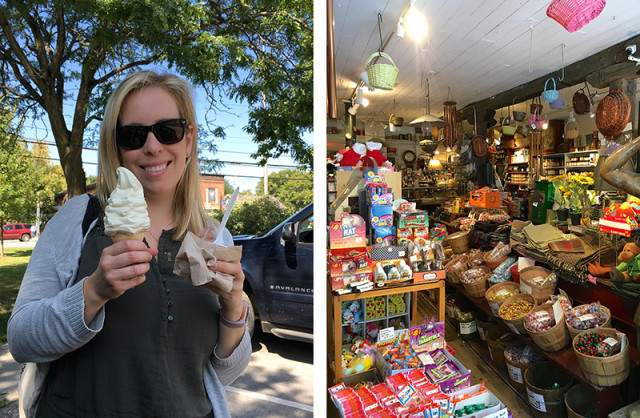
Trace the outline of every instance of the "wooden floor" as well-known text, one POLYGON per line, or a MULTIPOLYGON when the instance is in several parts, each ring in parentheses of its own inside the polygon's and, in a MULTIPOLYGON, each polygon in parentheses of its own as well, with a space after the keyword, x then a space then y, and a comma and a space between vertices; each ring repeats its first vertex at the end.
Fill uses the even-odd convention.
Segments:
MULTIPOLYGON (((512 413, 514 417, 523 418, 533 417, 532 410, 526 400, 526 393, 518 395, 509 384, 504 381, 470 346, 466 341, 459 338, 457 330, 447 323, 445 333, 445 340, 455 352, 455 356, 465 367, 471 371, 471 385, 475 385, 484 381, 487 388, 497 396, 509 409, 512 413)), ((430 317, 436 315, 436 312, 426 299, 426 293, 419 292, 418 297, 418 317, 421 318, 425 316, 430 317)))

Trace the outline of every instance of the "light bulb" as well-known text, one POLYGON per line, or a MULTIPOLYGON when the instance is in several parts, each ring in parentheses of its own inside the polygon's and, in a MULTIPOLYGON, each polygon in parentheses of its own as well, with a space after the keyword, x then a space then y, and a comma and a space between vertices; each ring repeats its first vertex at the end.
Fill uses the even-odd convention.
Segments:
POLYGON ((435 150, 434 153, 434 155, 439 155, 440 152, 437 150, 435 150))
POLYGON ((362 106, 367 107, 369 103, 369 100, 365 98, 363 98, 362 102, 362 106))
POLYGON ((542 126, 543 129, 547 129, 548 127, 548 123, 545 121, 542 126))
POLYGON ((405 16, 405 27, 409 34, 411 38, 418 42, 423 40, 427 33, 427 24, 425 19, 422 13, 415 6, 415 0, 412 0, 411 5, 408 11, 405 16))
POLYGON ((405 34, 405 27, 404 25, 402 16, 400 16, 400 17, 397 24, 396 36, 401 39, 403 39, 405 34))
POLYGON ((446 148, 446 152, 449 153, 452 151, 450 147, 449 146, 446 148))

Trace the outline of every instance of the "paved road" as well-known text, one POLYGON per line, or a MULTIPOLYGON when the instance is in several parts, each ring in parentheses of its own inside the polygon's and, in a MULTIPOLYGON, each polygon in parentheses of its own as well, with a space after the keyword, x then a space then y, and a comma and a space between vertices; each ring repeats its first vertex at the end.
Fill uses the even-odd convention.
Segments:
MULTIPOLYGON (((282 340, 267 334, 259 334, 254 341, 254 350, 250 364, 244 374, 226 389, 232 417, 237 418, 250 416, 271 417, 285 417, 305 418, 313 416, 313 352, 311 344, 282 340)), ((8 345, 0 345, 0 399, 5 398, 11 402, 8 406, 0 408, 0 418, 18 418, 17 403, 17 390, 21 365, 15 362, 9 353, 8 345)))

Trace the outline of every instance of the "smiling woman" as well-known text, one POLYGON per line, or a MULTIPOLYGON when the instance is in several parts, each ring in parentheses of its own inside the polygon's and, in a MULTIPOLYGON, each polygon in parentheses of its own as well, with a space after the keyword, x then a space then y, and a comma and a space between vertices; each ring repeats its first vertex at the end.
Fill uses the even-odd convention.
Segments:
POLYGON ((82 195, 69 200, 49 223, 36 246, 25 275, 8 328, 10 349, 16 361, 48 364, 45 389, 28 407, 27 416, 100 416, 129 414, 133 416, 191 416, 198 417, 229 416, 223 388, 243 373, 251 354, 251 345, 245 322, 248 310, 242 299, 244 276, 240 263, 219 261, 208 268, 231 278, 230 289, 222 290, 212 286, 196 286, 174 273, 175 260, 185 235, 190 232, 225 246, 234 245, 230 233, 206 215, 200 196, 197 157, 197 126, 189 83, 173 75, 144 71, 129 75, 112 94, 106 108, 100 135, 98 179, 96 197, 82 195), (141 204, 119 215, 126 223, 134 209, 147 211, 149 222, 143 241, 131 239, 115 240, 105 232, 104 214, 107 200, 135 201, 141 204), (116 192, 116 171, 127 172, 128 168, 131 180, 144 195, 144 199, 118 199, 116 192), (156 397, 155 393, 171 393, 172 397, 156 397))

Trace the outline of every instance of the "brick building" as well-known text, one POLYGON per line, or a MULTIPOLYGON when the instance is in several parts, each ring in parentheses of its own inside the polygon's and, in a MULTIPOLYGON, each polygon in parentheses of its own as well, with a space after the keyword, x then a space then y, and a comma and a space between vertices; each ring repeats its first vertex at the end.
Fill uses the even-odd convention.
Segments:
POLYGON ((224 196, 224 175, 201 174, 200 187, 200 191, 205 209, 209 210, 214 209, 221 209, 221 203, 224 196))

